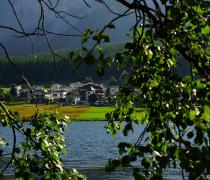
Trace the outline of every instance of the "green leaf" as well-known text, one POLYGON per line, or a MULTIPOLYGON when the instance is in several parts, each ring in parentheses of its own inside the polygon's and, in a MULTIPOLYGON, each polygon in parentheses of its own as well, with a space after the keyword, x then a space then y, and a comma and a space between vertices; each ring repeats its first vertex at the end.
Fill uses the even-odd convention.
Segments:
POLYGON ((150 87, 157 87, 159 84, 157 80, 151 80, 150 83, 150 87))
POLYGON ((195 12, 197 12, 199 14, 203 14, 207 12, 204 8, 203 10, 200 6, 194 6, 193 8, 195 12))
POLYGON ((98 33, 96 33, 93 37, 92 39, 99 42, 102 41, 106 42, 110 42, 110 38, 108 34, 100 32, 98 33))
POLYGON ((93 30, 91 29, 86 29, 83 34, 83 38, 81 40, 81 44, 83 44, 87 42, 89 38, 89 37, 93 32, 93 30))
POLYGON ((189 116, 190 120, 194 120, 196 118, 197 112, 196 110, 191 110, 189 114, 189 116))
POLYGON ((142 164, 147 170, 150 166, 150 160, 147 158, 143 158, 142 163, 142 164))
POLYGON ((106 172, 110 172, 114 170, 115 170, 116 167, 120 166, 120 160, 116 159, 112 160, 109 160, 107 166, 106 164, 105 170, 106 172))
POLYGON ((126 155, 122 157, 120 161, 120 162, 123 168, 124 167, 130 166, 129 165, 130 163, 130 159, 129 155, 126 155))
POLYGON ((84 57, 84 60, 87 65, 91 65, 95 63, 96 61, 95 57, 91 54, 88 54, 88 55, 84 57))
POLYGON ((133 171, 133 175, 135 179, 136 180, 145 180, 144 176, 141 174, 140 169, 136 168, 134 168, 133 171))
POLYGON ((183 83, 190 84, 192 81, 192 77, 190 76, 184 76, 182 80, 183 83))
POLYGON ((206 105, 205 105, 203 110, 204 112, 202 114, 202 119, 207 120, 205 121, 209 121, 210 119, 210 108, 206 105))
POLYGON ((145 48, 145 51, 144 49, 146 56, 147 54, 148 59, 152 59, 153 55, 153 53, 151 49, 147 48, 145 48))
POLYGON ((206 35, 210 33, 210 26, 208 25, 207 25, 203 28, 201 28, 201 33, 205 35, 206 35))
POLYGON ((115 25, 111 24, 108 24, 106 27, 110 29, 115 29, 115 25))
POLYGON ((129 131, 133 131, 132 123, 127 123, 124 128, 123 131, 124 136, 127 136, 129 131))
POLYGON ((103 53, 103 48, 101 47, 97 47, 97 49, 100 55, 101 54, 103 53))
POLYGON ((177 50, 175 48, 171 48, 170 51, 170 52, 172 55, 176 55, 177 54, 177 50))

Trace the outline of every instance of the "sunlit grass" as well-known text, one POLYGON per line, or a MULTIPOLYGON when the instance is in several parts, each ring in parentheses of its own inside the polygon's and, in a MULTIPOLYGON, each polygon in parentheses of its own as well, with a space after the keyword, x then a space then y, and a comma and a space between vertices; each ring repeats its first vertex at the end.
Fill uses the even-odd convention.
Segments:
MULTIPOLYGON (((18 112, 21 118, 27 118, 32 116, 37 110, 40 112, 49 112, 58 111, 61 115, 65 115, 69 116, 71 120, 78 120, 82 121, 93 120, 105 120, 105 114, 114 110, 114 107, 105 107, 85 106, 63 106, 52 104, 53 105, 39 104, 38 103, 37 108, 35 104, 24 104, 20 105, 11 105, 7 108, 13 112, 18 112)), ((137 119, 140 120, 144 118, 145 118, 145 114, 146 110, 145 108, 135 108, 135 111, 132 116, 137 119)))
POLYGON ((75 118, 78 120, 105 120, 105 114, 108 112, 112 112, 110 111, 114 110, 114 107, 96 107, 92 106, 90 107, 85 111, 75 118))
MULTIPOLYGON (((85 111, 75 118, 78 120, 105 120, 105 114, 108 112, 110 112, 114 110, 114 107, 92 107, 94 106, 90 107, 85 111)), ((145 118, 146 112, 147 112, 145 108, 135 108, 134 112, 132 116, 134 118, 138 120, 143 120, 141 119, 145 118)))
POLYGON ((14 105, 8 106, 8 109, 12 111, 13 112, 18 112, 21 118, 27 118, 32 116, 37 110, 41 112, 49 112, 58 111, 62 115, 66 115, 70 117, 70 119, 74 119, 82 113, 89 107, 85 106, 67 106, 51 105, 39 104, 38 103, 37 108, 35 104, 25 104, 21 105, 14 105))

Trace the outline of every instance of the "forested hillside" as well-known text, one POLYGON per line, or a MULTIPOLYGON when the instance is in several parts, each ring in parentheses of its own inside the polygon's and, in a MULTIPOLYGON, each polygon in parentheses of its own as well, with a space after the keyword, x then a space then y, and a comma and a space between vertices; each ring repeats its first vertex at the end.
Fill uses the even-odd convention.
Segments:
MULTIPOLYGON (((72 63, 69 57, 69 52, 73 51, 77 53, 82 53, 81 49, 75 49, 73 50, 60 50, 56 53, 63 58, 56 60, 56 63, 54 63, 52 55, 50 53, 46 54, 41 54, 30 56, 18 56, 12 57, 13 61, 32 83, 48 83, 53 81, 58 82, 66 83, 64 82, 83 81, 87 77, 91 77, 95 81, 102 81, 106 82, 114 76, 117 80, 123 70, 115 67, 111 69, 106 70, 106 72, 103 77, 99 77, 96 72, 96 64, 89 66, 83 63, 78 67, 76 69, 76 64, 72 63)), ((16 71, 8 61, 5 57, 0 57, 0 80, 9 83, 21 83, 21 79, 16 71)), ((121 48, 124 44, 109 44, 111 45, 102 46, 105 56, 111 56, 121 48)), ((179 70, 181 75, 189 73, 189 69, 187 63, 183 64, 183 61, 180 61, 180 66, 179 70)))
MULTIPOLYGON (((64 58, 60 59, 57 59, 55 64, 51 54, 41 54, 30 56, 17 56, 11 57, 13 61, 26 76, 31 82, 36 83, 48 83, 52 81, 60 82, 81 81, 85 79, 85 77, 92 77, 96 81, 109 79, 113 76, 119 76, 121 72, 114 68, 110 69, 104 76, 103 78, 96 76, 96 66, 87 66, 84 62, 78 67, 76 69, 76 65, 72 63, 69 57, 70 51, 73 51, 77 53, 81 53, 81 49, 73 49, 75 50, 60 50, 56 53, 60 56, 64 58)), ((8 83, 20 83, 21 79, 16 71, 8 61, 5 57, 0 57, 0 80, 4 81, 8 83)), ((122 47, 122 44, 113 44, 104 46, 103 45, 104 53, 110 56, 122 47)))

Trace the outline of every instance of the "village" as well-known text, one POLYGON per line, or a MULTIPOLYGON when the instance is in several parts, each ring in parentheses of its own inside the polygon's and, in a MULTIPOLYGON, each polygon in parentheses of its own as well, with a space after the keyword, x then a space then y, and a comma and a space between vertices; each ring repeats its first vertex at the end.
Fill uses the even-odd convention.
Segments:
MULTIPOLYGON (((43 86, 32 86, 32 88, 31 89, 27 87, 22 87, 22 85, 14 85, 10 88, 8 92, 10 96, 10 99, 17 101, 27 101, 31 103, 45 103, 47 104, 54 103, 62 105, 102 105, 100 106, 106 105, 110 105, 114 103, 117 95, 119 91, 119 86, 106 86, 102 84, 91 83, 87 83, 75 82, 76 83, 71 83, 68 85, 62 85, 58 83, 54 83, 50 85, 51 86, 47 88, 43 86)), ((1 100, 6 100, 2 98, 1 98, 1 100)))

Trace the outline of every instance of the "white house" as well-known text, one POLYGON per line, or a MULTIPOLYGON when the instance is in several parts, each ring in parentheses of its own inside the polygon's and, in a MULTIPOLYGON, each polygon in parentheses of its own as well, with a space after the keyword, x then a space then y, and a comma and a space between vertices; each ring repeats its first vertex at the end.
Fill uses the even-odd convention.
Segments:
POLYGON ((67 91, 63 90, 59 90, 57 91, 51 91, 48 96, 49 98, 50 99, 55 100, 60 99, 64 99, 66 97, 67 91))
POLYGON ((80 103, 81 97, 80 91, 78 90, 73 90, 69 92, 66 94, 66 99, 69 104, 69 102, 75 105, 80 103))

